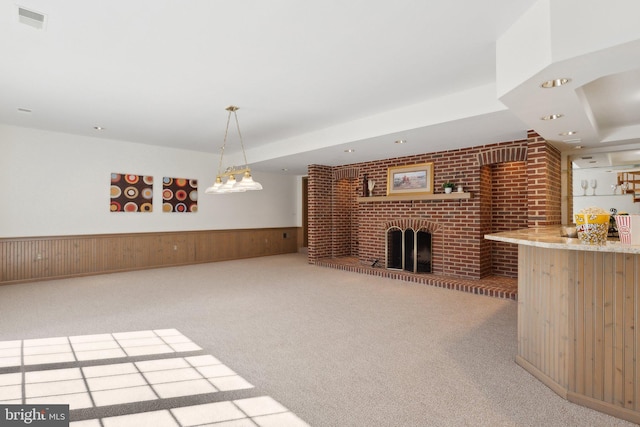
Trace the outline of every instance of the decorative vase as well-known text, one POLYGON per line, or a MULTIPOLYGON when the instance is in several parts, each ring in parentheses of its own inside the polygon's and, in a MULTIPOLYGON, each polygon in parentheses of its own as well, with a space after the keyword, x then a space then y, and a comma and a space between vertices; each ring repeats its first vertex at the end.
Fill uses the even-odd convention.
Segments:
POLYGON ((368 184, 369 197, 372 197, 374 186, 375 188, 375 182, 374 180, 370 180, 369 179, 368 184))
POLYGON ((448 194, 452 192, 452 187, 445 187, 444 190, 446 194, 448 194))
POLYGON ((364 174, 363 181, 363 187, 362 193, 363 197, 367 197, 368 193, 367 191, 368 187, 368 175, 366 174, 364 174))
POLYGON ((462 185, 458 185, 457 190, 458 193, 462 193, 464 190, 463 191, 463 187, 462 185))

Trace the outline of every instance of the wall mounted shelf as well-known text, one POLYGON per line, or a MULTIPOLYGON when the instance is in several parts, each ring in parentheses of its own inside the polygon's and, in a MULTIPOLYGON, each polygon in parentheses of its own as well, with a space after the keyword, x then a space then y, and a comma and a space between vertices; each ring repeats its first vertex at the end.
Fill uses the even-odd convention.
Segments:
POLYGON ((404 195, 384 196, 362 197, 357 198, 358 203, 380 202, 403 201, 410 201, 433 200, 455 200, 470 199, 473 193, 463 192, 453 192, 451 193, 442 193, 422 195, 404 195))

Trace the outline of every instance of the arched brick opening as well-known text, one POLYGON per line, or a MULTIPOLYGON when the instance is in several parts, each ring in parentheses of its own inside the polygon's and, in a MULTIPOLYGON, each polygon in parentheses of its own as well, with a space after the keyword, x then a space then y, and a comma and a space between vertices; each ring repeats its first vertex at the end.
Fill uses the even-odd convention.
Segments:
MULTIPOLYGON (((527 161, 527 147, 502 147, 477 154, 481 170, 482 188, 485 189, 483 201, 485 228, 488 233, 524 228, 528 227, 528 192, 527 161)), ((517 248, 513 245, 500 242, 487 242, 484 249, 486 253, 484 267, 489 274, 508 277, 517 277, 517 248)))
POLYGON ((437 239, 435 233, 443 228, 438 224, 421 218, 403 218, 384 223, 383 227, 385 231, 385 268, 401 270, 417 273, 433 273, 434 259, 434 254, 441 258, 443 254, 433 250, 433 242, 437 239))

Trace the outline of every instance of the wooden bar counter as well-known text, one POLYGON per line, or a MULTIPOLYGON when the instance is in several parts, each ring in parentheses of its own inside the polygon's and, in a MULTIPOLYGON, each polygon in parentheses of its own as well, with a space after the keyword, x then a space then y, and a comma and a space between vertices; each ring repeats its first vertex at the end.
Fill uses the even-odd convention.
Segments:
POLYGON ((516 362, 562 397, 570 401, 635 423, 640 424, 640 346, 638 332, 640 325, 640 246, 622 245, 618 242, 609 242, 600 246, 584 244, 579 239, 561 237, 561 227, 542 227, 486 235, 485 239, 518 244, 518 351, 516 362))

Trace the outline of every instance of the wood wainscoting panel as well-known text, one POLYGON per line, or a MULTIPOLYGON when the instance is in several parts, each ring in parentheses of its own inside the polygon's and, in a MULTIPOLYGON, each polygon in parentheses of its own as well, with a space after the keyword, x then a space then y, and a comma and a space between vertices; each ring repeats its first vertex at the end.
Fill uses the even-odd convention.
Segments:
POLYGON ((569 250, 519 245, 518 310, 518 363, 561 396, 571 401, 640 424, 640 344, 638 336, 640 321, 640 254, 583 250, 569 250))
POLYGON ((247 258, 297 252, 297 227, 274 228, 144 233, 14 238, 0 239, 0 284, 9 284, 49 279, 99 274, 114 272, 247 258))
POLYGON ((637 337, 639 307, 638 278, 640 256, 636 254, 582 251, 574 253, 577 258, 576 269, 576 280, 571 283, 571 297, 574 302, 575 327, 571 337, 575 347, 574 355, 575 373, 570 384, 570 390, 577 395, 605 402, 616 407, 628 409, 637 413, 640 409, 640 360, 637 355, 640 349, 637 337))
POLYGON ((540 374, 566 391, 569 379, 569 341, 568 284, 569 268, 568 251, 541 248, 519 245, 518 250, 518 358, 535 367, 540 374))

